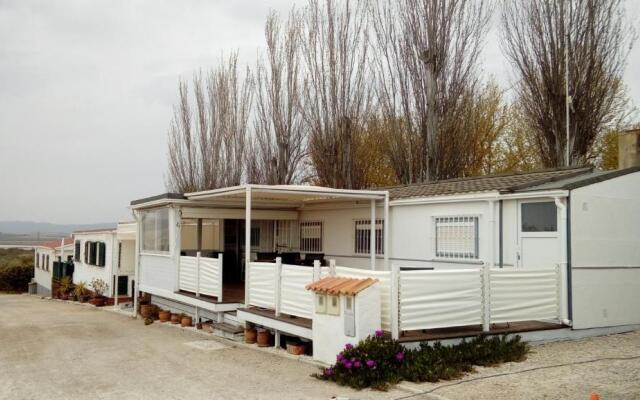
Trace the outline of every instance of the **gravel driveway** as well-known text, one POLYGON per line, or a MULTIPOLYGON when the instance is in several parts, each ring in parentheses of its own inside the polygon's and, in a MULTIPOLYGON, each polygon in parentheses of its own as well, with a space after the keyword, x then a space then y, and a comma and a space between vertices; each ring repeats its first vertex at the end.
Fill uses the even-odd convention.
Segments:
POLYGON ((318 368, 310 364, 203 336, 197 333, 155 323, 149 326, 125 316, 85 306, 46 300, 23 295, 0 295, 0 306, 3 316, 0 320, 0 399, 196 399, 329 399, 335 396, 353 399, 395 399, 409 396, 413 399, 442 399, 487 398, 495 399, 538 398, 588 399, 592 390, 598 391, 603 398, 640 398, 640 332, 569 342, 553 343, 537 346, 526 362, 506 364, 497 368, 483 368, 459 381, 417 385, 405 383, 385 394, 368 390, 357 392, 309 377, 318 368), (528 372, 494 377, 490 376, 527 370, 539 368, 528 372), (574 363, 568 366, 552 366, 567 363, 574 363), (435 390, 429 395, 420 392, 435 390), (610 359, 591 362, 606 357, 610 359))

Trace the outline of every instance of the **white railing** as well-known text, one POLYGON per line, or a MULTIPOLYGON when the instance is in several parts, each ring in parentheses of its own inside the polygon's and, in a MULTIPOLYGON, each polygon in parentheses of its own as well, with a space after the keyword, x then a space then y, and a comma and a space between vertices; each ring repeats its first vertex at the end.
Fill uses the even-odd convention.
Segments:
POLYGON ((406 270, 400 271, 399 294, 399 324, 400 330, 410 330, 429 329, 482 324, 482 276, 481 269, 440 270, 406 270))
POLYGON ((194 293, 198 296, 202 295, 213 296, 217 298, 217 301, 222 301, 222 290, 223 286, 222 281, 223 274, 222 269, 222 254, 219 254, 217 258, 200 257, 199 252, 196 257, 188 256, 181 256, 179 267, 179 289, 194 293))
POLYGON ((391 271, 373 271, 364 269, 343 267, 337 266, 335 270, 336 275, 354 278, 365 278, 369 277, 378 279, 379 283, 381 299, 381 328, 388 331, 392 330, 392 302, 391 271))
POLYGON ((313 268, 305 266, 281 264, 279 257, 275 263, 265 262, 250 262, 249 280, 247 285, 249 305, 271 309, 275 311, 276 315, 284 314, 311 319, 314 305, 312 292, 306 290, 306 285, 329 274, 329 267, 321 267, 317 261, 313 268))
POLYGON ((560 307, 560 269, 490 269, 490 317, 491 323, 499 323, 532 320, 554 320, 559 319, 560 307))

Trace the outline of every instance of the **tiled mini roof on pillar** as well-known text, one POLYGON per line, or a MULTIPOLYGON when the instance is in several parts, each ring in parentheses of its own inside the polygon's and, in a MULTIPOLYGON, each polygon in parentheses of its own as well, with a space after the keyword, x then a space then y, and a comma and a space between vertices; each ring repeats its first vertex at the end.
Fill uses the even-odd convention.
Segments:
POLYGON ((319 293, 334 295, 354 295, 378 282, 378 280, 373 278, 366 278, 362 279, 341 277, 326 277, 318 281, 307 284, 306 289, 319 293))

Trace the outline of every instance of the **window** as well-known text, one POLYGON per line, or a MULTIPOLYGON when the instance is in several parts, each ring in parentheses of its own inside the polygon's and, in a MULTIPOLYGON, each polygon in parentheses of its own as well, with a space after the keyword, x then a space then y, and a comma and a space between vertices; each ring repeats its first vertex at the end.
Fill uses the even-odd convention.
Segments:
MULTIPOLYGON (((370 254, 370 232, 371 220, 357 220, 355 223, 355 254, 370 254)), ((384 224, 382 219, 376 219, 375 224, 375 246, 376 254, 383 254, 384 252, 383 246, 384 224)))
POLYGON ((169 252, 169 208, 163 208, 145 212, 142 215, 142 250, 152 252, 169 252))
POLYGON ((89 260, 88 264, 93 265, 97 265, 97 258, 98 246, 96 242, 89 242, 89 247, 90 251, 89 260))
POLYGON ((79 240, 75 240, 74 245, 74 260, 76 261, 80 261, 81 257, 81 241, 79 240))
POLYGON ((522 232, 557 232, 557 209, 554 202, 531 202, 521 204, 521 218, 522 232))
POLYGON ((300 252, 322 252, 323 246, 322 240, 323 234, 323 222, 319 221, 306 221, 300 223, 300 252))
POLYGON ((49 255, 46 255, 46 260, 45 265, 46 271, 49 271, 49 255))
POLYGON ((103 242, 85 241, 84 244, 85 251, 84 256, 84 264, 102 267, 106 265, 106 244, 103 242))
POLYGON ((478 217, 472 216, 449 216, 447 217, 435 217, 435 249, 436 257, 440 258, 463 259, 479 259, 478 217))

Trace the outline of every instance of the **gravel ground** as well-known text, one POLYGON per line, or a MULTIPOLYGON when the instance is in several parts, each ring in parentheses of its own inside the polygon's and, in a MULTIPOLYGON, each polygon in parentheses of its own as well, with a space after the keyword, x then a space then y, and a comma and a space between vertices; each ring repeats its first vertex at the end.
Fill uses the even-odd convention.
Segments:
POLYGON ((506 364, 495 368, 479 368, 477 372, 457 381, 426 384, 403 383, 392 391, 382 393, 368 390, 357 392, 312 378, 310 374, 317 371, 317 367, 300 361, 271 354, 156 323, 145 327, 142 321, 91 307, 46 300, 22 295, 0 295, 0 310, 4 311, 0 324, 0 399, 178 399, 189 398, 242 399, 329 399, 335 396, 352 399, 395 399, 409 396, 413 399, 463 399, 467 398, 516 399, 588 399, 592 391, 598 392, 602 399, 640 398, 640 332, 535 346, 526 362, 506 364), (636 359, 618 360, 610 359, 629 357, 636 359), (519 373, 534 368, 540 369, 519 373))

